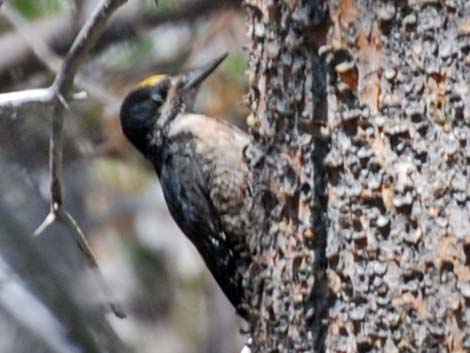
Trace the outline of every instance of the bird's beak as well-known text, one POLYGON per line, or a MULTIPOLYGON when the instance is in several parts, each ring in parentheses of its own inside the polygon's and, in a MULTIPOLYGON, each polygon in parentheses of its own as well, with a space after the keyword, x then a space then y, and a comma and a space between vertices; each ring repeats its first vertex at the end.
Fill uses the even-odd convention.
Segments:
POLYGON ((189 71, 183 74, 182 77, 183 90, 186 91, 191 89, 197 86, 201 83, 221 64, 225 59, 228 55, 228 53, 224 53, 224 54, 213 60, 203 66, 189 71))

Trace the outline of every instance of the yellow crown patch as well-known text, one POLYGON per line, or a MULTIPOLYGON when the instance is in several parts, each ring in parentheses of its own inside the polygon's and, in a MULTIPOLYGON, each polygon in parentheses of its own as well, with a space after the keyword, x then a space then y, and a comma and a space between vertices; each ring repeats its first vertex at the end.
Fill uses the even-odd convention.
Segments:
POLYGON ((141 88, 154 86, 161 82, 167 76, 163 74, 156 74, 158 75, 153 75, 146 78, 139 83, 136 87, 137 88, 141 88))

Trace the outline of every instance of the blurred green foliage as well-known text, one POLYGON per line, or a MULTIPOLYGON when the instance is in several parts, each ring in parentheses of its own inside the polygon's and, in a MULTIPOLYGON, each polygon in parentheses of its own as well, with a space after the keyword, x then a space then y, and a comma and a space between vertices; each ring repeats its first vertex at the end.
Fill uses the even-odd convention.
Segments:
POLYGON ((146 10, 155 11, 159 11, 166 10, 172 7, 174 7, 176 1, 172 0, 142 0, 144 6, 146 10))
POLYGON ((130 253, 136 264, 144 273, 146 272, 151 273, 155 271, 155 269, 164 266, 164 253, 152 250, 144 246, 140 243, 136 241, 128 241, 127 244, 130 253))
POLYGON ((238 81, 245 80, 245 72, 247 68, 246 60, 242 53, 231 53, 227 58, 224 68, 227 75, 229 79, 238 81))
POLYGON ((150 182, 154 182, 155 178, 151 170, 148 170, 144 168, 134 168, 122 161, 111 158, 101 157, 103 158, 95 158, 91 164, 91 172, 98 182, 102 182, 105 185, 113 187, 117 190, 131 192, 135 192, 136 190, 140 190, 150 182))
POLYGON ((149 38, 144 37, 140 37, 135 40, 128 42, 124 45, 119 45, 112 48, 107 51, 103 56, 106 60, 107 65, 111 67, 115 67, 117 69, 124 70, 121 68, 126 68, 131 67, 140 63, 144 62, 148 56, 153 52, 154 46, 153 41, 149 38))
POLYGON ((65 5, 66 1, 62 0, 11 0, 11 4, 20 12, 27 18, 34 18, 59 12, 64 5, 65 5))

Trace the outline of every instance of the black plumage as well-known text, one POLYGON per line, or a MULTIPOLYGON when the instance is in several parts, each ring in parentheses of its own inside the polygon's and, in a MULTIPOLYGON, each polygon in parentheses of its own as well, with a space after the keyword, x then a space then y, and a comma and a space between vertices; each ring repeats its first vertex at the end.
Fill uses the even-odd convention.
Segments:
POLYGON ((186 112, 198 86, 223 60, 223 56, 201 68, 174 77, 166 76, 152 76, 127 95, 121 109, 121 124, 124 133, 129 140, 153 165, 159 178, 170 213, 182 231, 192 242, 202 256, 207 266, 230 301, 237 308, 244 297, 241 280, 246 262, 245 239, 249 231, 249 217, 250 201, 248 189, 248 170, 243 158, 243 150, 250 142, 249 136, 231 124, 201 115, 186 112))

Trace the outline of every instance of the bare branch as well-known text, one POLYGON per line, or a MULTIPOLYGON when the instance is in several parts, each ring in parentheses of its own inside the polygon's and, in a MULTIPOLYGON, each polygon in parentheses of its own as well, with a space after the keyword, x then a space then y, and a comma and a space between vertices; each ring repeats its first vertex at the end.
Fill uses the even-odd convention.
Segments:
MULTIPOLYGON (((162 9, 156 12, 135 11, 130 13, 118 14, 111 19, 91 52, 101 51, 114 44, 135 38, 140 33, 159 26, 186 21, 191 22, 220 9, 231 8, 240 8, 241 0, 226 0, 222 1, 206 0, 194 0, 185 2, 185 6, 178 6, 168 9, 162 9)), ((7 47, 12 49, 0 55, 0 82, 4 85, 12 80, 8 73, 13 68, 19 69, 26 75, 30 75, 42 69, 42 67, 33 56, 29 55, 30 49, 23 41, 19 40, 17 33, 10 33, 0 36, 0 47, 7 47)), ((73 36, 70 24, 74 17, 69 13, 64 13, 54 16, 49 16, 45 19, 36 20, 30 24, 31 30, 39 36, 57 55, 64 55, 71 44, 73 36)))
MULTIPOLYGON (((24 41, 29 45, 34 54, 45 67, 52 73, 57 74, 61 67, 62 58, 50 49, 48 44, 34 29, 27 19, 13 7, 10 4, 6 3, 2 10, 4 16, 21 36, 24 41)), ((119 100, 113 95, 109 93, 97 83, 77 73, 76 78, 77 85, 85 90, 100 101, 106 106, 114 106, 118 105, 119 100)))
MULTIPOLYGON (((106 320, 103 320, 102 312, 94 310, 83 310, 79 300, 74 296, 73 289, 67 285, 57 268, 53 266, 51 262, 46 260, 46 254, 39 249, 24 227, 19 219, 20 215, 7 209, 0 198, 0 255, 24 281, 29 289, 33 291, 47 306, 52 313, 67 329, 67 337, 80 348, 80 352, 129 352, 106 320)), ((17 300, 15 305, 19 305, 17 300)))
POLYGON ((57 219, 56 215, 53 213, 49 213, 44 219, 43 221, 37 229, 35 230, 34 235, 37 236, 41 235, 48 227, 54 223, 57 219))
MULTIPOLYGON (((28 42, 23 39, 23 35, 18 31, 13 31, 3 34, 0 38, 0 47, 9 49, 3 52, 0 58, 0 74, 2 82, 8 82, 8 72, 13 68, 18 68, 27 75, 29 75, 39 70, 43 70, 43 63, 38 61, 34 55, 31 55, 31 48, 28 42)), ((29 22, 29 26, 34 34, 43 40, 53 52, 59 55, 65 55, 67 46, 58 51, 52 38, 60 39, 63 41, 67 40, 69 47, 74 37, 70 27, 72 14, 64 11, 60 14, 29 22)), ((4 15, 2 6, 2 11, 0 11, 0 15, 4 15)))
MULTIPOLYGON (((128 0, 102 0, 76 37, 59 70, 52 85, 48 88, 15 92, 0 94, 0 108, 18 108, 27 103, 52 103, 53 109, 50 142, 50 154, 49 159, 51 203, 50 213, 36 231, 35 234, 39 234, 50 225, 56 221, 62 222, 74 238, 87 263, 92 269, 107 299, 112 310, 118 318, 122 318, 126 316, 121 307, 110 300, 111 292, 107 285, 82 231, 73 218, 63 207, 62 175, 63 159, 63 130, 64 110, 68 108, 67 98, 69 98, 71 89, 79 68, 86 55, 95 42, 114 10, 128 0)), ((35 41, 29 38, 28 42, 39 57, 46 61, 55 56, 49 50, 46 45, 41 44, 41 40, 35 41)), ((25 37, 30 37, 26 32, 27 24, 8 7, 7 14, 11 21, 15 23, 25 37)), ((48 67, 55 71, 51 63, 48 67)))
POLYGON ((45 41, 35 32, 33 31, 31 26, 25 18, 16 10, 10 4, 6 3, 2 10, 4 16, 28 44, 32 51, 51 72, 56 72, 60 65, 60 58, 54 53, 49 48, 45 41))
POLYGON ((82 29, 77 36, 65 58, 63 65, 53 84, 57 93, 66 94, 71 87, 75 76, 85 56, 94 44, 98 36, 103 29, 112 12, 128 0, 103 0, 100 5, 96 8, 91 17, 87 20, 82 29))
POLYGON ((109 302, 110 307, 117 317, 122 318, 126 316, 121 307, 110 300, 110 290, 107 285, 95 259, 88 245, 82 232, 70 214, 62 208, 63 202, 62 179, 62 170, 63 162, 62 158, 63 148, 63 130, 64 108, 67 108, 66 100, 72 87, 77 72, 87 53, 104 27, 106 22, 114 10, 128 0, 103 0, 81 29, 65 58, 61 68, 58 73, 51 87, 55 98, 54 102, 50 142, 50 171, 51 213, 55 214, 57 219, 66 225, 84 256, 86 261, 98 275, 97 278, 109 302))
MULTIPOLYGON (((35 31, 33 27, 17 10, 7 3, 3 7, 2 12, 5 17, 21 36, 23 40, 27 43, 35 55, 44 66, 51 72, 56 74, 60 71, 62 59, 51 50, 45 40, 39 35, 35 31)), ((90 80, 77 73, 76 77, 77 85, 85 90, 100 101, 106 106, 117 106, 119 101, 116 97, 108 92, 97 83, 90 80)), ((0 106, 7 105, 12 101, 17 102, 18 106, 24 105, 24 100, 18 98, 23 96, 32 101, 27 103, 48 103, 53 96, 46 96, 43 100, 37 101, 36 95, 32 94, 28 91, 13 92, 14 96, 9 93, 5 96, 0 95, 0 106)), ((67 105, 64 100, 62 100, 63 105, 67 105)))
POLYGON ((92 251, 81 229, 73 217, 66 211, 62 208, 59 208, 58 215, 59 219, 68 229, 73 236, 79 248, 84 255, 85 260, 87 264, 92 270, 97 279, 97 281, 101 286, 101 288, 107 299, 110 307, 117 317, 121 318, 125 318, 126 316, 125 312, 118 302, 112 300, 112 292, 106 284, 106 281, 100 270, 92 251))
MULTIPOLYGON (((62 177, 63 127, 63 118, 64 108, 67 108, 66 99, 72 86, 78 70, 86 55, 95 42, 98 36, 103 29, 108 19, 115 9, 128 0, 104 0, 96 8, 92 15, 86 22, 74 41, 51 87, 54 95, 57 99, 54 105, 52 123, 50 145, 51 209, 52 214, 58 212, 63 204, 62 177)), ((117 317, 121 317, 122 313, 116 313, 117 317)), ((90 254, 84 252, 85 257, 90 254)))
POLYGON ((79 67, 83 61, 87 53, 94 43, 114 10, 128 0, 102 0, 100 5, 96 8, 92 15, 86 22, 77 36, 65 58, 61 68, 56 76, 51 88, 56 99, 53 111, 50 145, 51 201, 51 211, 55 213, 59 210, 63 202, 62 189, 62 168, 63 112, 66 107, 66 99, 72 86, 79 67))
POLYGON ((27 289, 27 286, 4 260, 0 255, 0 280, 1 284, 0 293, 0 307, 6 310, 16 322, 37 337, 53 352, 63 353, 78 352, 78 347, 75 347, 73 343, 68 336, 66 331, 62 325, 46 306, 27 289))
POLYGON ((53 97, 53 91, 49 88, 40 88, 4 93, 0 93, 0 108, 10 108, 15 109, 19 108, 24 105, 31 104, 35 104, 39 103, 44 104, 50 103, 53 97))

